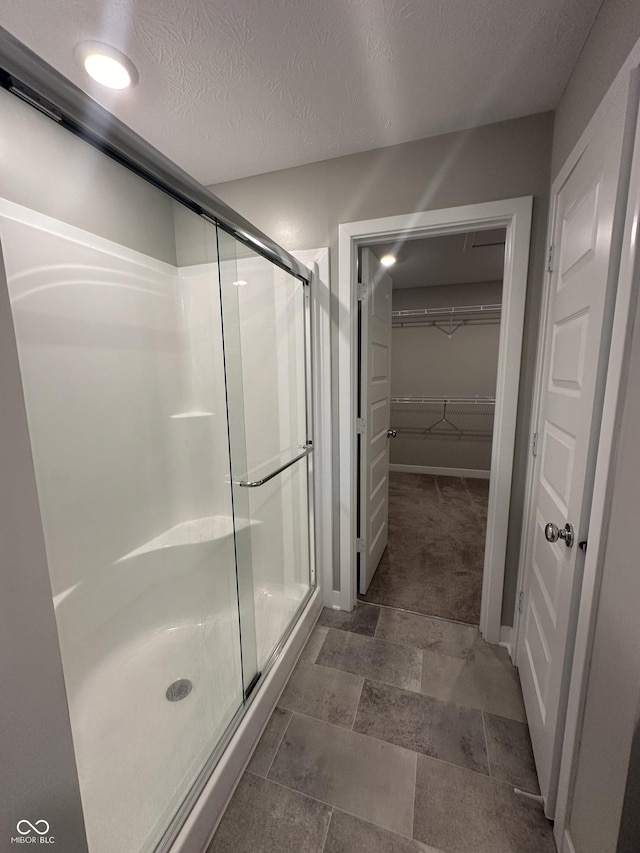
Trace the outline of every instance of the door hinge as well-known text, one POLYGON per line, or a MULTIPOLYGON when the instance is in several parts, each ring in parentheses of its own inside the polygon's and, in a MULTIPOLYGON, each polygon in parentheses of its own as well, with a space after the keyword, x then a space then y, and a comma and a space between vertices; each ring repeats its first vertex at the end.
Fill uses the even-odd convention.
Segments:
POLYGON ((522 614, 523 607, 524 591, 520 591, 519 593, 518 602, 518 612, 522 614))
POLYGON ((360 435, 366 433, 366 420, 363 418, 356 418, 356 434, 360 435))
POLYGON ((554 246, 550 244, 547 251, 547 264, 546 271, 552 274, 553 270, 553 258, 554 246))
POLYGON ((365 539, 358 537, 356 540, 356 551, 359 553, 364 553, 366 549, 366 544, 365 539))
POLYGON ((365 301, 367 297, 367 283, 358 283, 357 290, 357 297, 358 301, 365 301))
POLYGON ((537 432, 533 434, 531 452, 533 457, 537 457, 538 443, 538 434, 537 432))

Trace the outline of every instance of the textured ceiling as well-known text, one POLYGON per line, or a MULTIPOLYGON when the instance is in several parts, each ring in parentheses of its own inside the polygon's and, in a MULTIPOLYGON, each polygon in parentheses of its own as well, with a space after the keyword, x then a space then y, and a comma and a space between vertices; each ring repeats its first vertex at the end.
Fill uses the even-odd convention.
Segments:
POLYGON ((379 258, 389 253, 394 254, 398 260, 390 269, 394 290, 427 286, 474 283, 502 280, 504 271, 504 251, 505 229, 497 229, 492 231, 464 233, 444 236, 407 240, 399 245, 393 243, 377 244, 370 247, 374 255, 379 258))
POLYGON ((552 109, 556 106, 602 0, 46 0, 2 0, 0 24, 116 114, 123 121, 206 185, 552 109), (88 79, 72 58, 74 46, 82 40, 101 40, 127 53, 140 71, 140 83, 132 91, 110 94, 88 79))

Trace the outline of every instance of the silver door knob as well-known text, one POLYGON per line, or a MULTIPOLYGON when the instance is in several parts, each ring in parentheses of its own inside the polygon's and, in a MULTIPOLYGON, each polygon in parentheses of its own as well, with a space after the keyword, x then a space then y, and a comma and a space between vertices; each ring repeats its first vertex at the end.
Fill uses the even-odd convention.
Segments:
POLYGON ((387 432, 387 437, 390 438, 395 438, 397 435, 397 430, 395 429, 388 429, 387 432))
POLYGON ((548 522, 545 527, 545 538, 550 542, 555 542, 559 539, 564 540, 566 547, 571 548, 574 543, 574 529, 572 524, 566 522, 564 529, 559 529, 554 523, 548 522))

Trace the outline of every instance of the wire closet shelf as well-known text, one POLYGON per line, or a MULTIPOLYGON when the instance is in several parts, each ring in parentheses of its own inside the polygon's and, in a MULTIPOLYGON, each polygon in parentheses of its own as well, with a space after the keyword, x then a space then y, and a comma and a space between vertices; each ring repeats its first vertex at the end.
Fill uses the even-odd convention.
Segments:
POLYGON ((392 326, 397 327, 420 326, 433 326, 449 336, 450 336, 461 327, 467 325, 481 325, 499 323, 501 318, 501 304, 458 306, 433 308, 396 310, 392 311, 392 326))
POLYGON ((402 433, 411 433, 417 435, 432 435, 452 438, 473 437, 491 439, 493 432, 495 397, 415 396, 391 397, 391 427, 402 433))

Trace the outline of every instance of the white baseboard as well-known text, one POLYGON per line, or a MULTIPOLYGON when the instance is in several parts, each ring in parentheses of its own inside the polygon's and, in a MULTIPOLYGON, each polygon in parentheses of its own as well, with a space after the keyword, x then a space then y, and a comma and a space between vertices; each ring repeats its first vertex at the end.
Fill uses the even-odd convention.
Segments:
POLYGON ((514 657, 513 634, 513 627, 502 625, 500 629, 500 634, 499 645, 507 649, 510 658, 515 665, 514 657))
POLYGON ((486 479, 490 478, 490 470, 439 467, 429 466, 409 465, 393 463, 388 466, 390 471, 395 472, 425 474, 441 476, 449 476, 471 478, 486 479))

